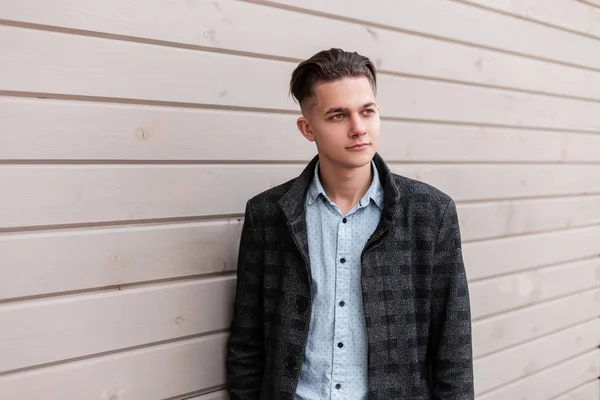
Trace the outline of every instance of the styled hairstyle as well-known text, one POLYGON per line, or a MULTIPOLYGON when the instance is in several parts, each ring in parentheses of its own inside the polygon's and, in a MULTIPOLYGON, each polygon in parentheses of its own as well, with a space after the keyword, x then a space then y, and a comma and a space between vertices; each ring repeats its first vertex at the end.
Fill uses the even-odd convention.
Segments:
POLYGON ((295 69, 292 74, 290 84, 290 91, 293 97, 299 104, 302 109, 313 108, 308 106, 309 100, 313 99, 314 95, 314 86, 319 83, 324 82, 331 82, 347 78, 355 78, 364 76, 368 79, 374 93, 376 93, 376 69, 370 59, 355 52, 349 52, 336 48, 332 48, 318 52, 310 58, 300 63, 295 69))

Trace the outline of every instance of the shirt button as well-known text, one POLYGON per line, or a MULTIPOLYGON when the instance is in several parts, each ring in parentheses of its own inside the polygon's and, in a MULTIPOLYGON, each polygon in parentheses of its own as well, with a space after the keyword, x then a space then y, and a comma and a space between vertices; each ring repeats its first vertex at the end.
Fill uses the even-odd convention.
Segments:
POLYGON ((336 384, 335 388, 339 390, 340 388, 341 390, 341 384, 336 384))
POLYGON ((344 307, 345 306, 345 302, 344 301, 340 301, 339 304, 340 307, 344 307))
POLYGON ((347 219, 345 218, 344 217, 342 221, 344 224, 347 223, 347 219))
POLYGON ((341 342, 340 343, 339 342, 337 346, 339 347, 337 348, 342 348, 344 346, 342 342, 341 342))
POLYGON ((340 264, 341 262, 342 264, 346 262, 346 259, 345 258, 341 258, 340 260, 340 264))

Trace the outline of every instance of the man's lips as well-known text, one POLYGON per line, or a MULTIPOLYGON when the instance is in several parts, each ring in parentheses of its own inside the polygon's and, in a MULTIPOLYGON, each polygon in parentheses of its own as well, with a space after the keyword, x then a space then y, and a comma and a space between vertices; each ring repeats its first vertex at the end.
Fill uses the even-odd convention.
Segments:
POLYGON ((350 149, 358 149, 369 145, 371 143, 360 143, 362 144, 357 144, 353 146, 347 148, 350 149))

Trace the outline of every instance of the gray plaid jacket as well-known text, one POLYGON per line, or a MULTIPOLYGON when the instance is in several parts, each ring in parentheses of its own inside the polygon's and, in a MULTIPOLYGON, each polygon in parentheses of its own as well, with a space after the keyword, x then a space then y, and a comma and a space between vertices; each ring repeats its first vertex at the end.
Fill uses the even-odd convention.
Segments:
MULTIPOLYGON (((455 205, 451 198, 431 186, 392 173, 377 153, 374 158, 384 189, 384 206, 380 223, 363 250, 361 279, 368 338, 368 373, 369 399, 460 400, 474 400, 470 308, 468 287, 461 251, 460 233, 455 205)), ((299 177, 260 194, 247 202, 239 252, 237 288, 234 305, 234 312, 227 352, 227 387, 232 400, 253 399, 292 400, 297 385, 307 339, 311 310, 311 281, 304 204, 306 192, 313 177, 317 156, 299 177)))

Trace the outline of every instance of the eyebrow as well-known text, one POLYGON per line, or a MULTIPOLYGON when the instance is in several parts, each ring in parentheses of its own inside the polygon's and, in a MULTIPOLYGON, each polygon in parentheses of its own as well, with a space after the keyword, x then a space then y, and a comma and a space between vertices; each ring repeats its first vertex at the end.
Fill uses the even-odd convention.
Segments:
MULTIPOLYGON (((343 113, 348 112, 348 108, 336 107, 335 107, 326 111, 324 115, 327 115, 333 113, 343 113)), ((376 106, 376 103, 374 102, 370 102, 365 104, 360 108, 362 109, 367 108, 372 106, 376 106)))

